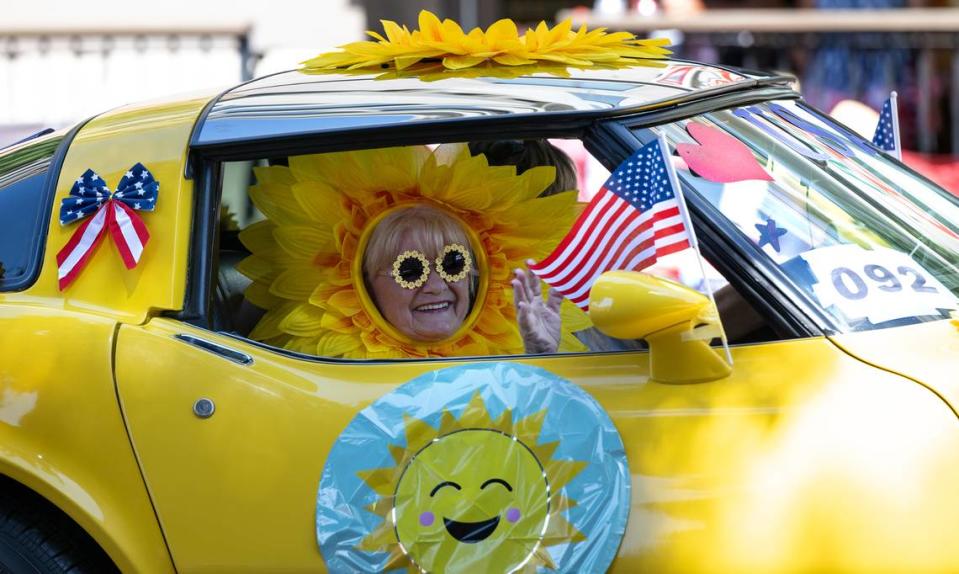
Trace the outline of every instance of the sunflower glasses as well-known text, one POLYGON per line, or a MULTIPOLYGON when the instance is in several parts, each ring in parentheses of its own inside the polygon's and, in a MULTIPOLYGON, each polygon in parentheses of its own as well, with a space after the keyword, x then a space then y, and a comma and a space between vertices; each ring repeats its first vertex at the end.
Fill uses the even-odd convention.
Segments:
MULTIPOLYGON (((397 284, 406 289, 417 289, 427 282, 430 272, 430 262, 422 252, 415 250, 407 250, 398 255, 393 263, 391 274, 397 284)), ((454 282, 459 281, 466 277, 472 269, 472 258, 466 247, 462 245, 453 243, 444 247, 441 253, 434 261, 435 270, 446 282, 454 282)))

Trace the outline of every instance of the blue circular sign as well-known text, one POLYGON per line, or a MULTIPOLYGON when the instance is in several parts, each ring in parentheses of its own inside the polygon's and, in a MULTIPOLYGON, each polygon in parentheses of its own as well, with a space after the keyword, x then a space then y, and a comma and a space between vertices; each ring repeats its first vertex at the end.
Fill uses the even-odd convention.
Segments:
POLYGON ((615 557, 625 530, 630 506, 630 476, 622 440, 604 409, 582 389, 544 369, 509 363, 481 363, 438 370, 409 381, 360 412, 344 430, 332 448, 321 477, 316 506, 316 537, 329 569, 334 572, 426 571, 431 572, 513 572, 517 571, 604 572, 615 557))

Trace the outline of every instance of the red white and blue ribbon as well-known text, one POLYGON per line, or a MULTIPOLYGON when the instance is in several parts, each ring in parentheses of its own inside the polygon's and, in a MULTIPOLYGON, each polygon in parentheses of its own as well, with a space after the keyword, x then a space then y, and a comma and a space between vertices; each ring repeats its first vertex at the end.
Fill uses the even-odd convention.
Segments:
POLYGON ((115 193, 111 193, 103 179, 89 168, 74 184, 68 196, 62 200, 60 211, 60 225, 67 225, 94 215, 81 224, 57 255, 59 288, 63 290, 73 282, 88 262, 96 248, 107 233, 111 235, 127 268, 132 269, 138 264, 150 236, 145 224, 135 210, 146 211, 155 211, 159 188, 159 184, 147 168, 138 162, 123 176, 115 193))

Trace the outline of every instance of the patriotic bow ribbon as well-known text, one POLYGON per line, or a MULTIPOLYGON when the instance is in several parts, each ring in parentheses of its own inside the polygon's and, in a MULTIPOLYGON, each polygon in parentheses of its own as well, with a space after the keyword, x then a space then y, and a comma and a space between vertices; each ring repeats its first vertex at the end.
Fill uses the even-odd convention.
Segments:
POLYGON ((89 169, 74 183, 68 196, 62 200, 60 211, 60 225, 67 225, 93 215, 81 224, 64 247, 57 254, 59 287, 62 291, 75 280, 108 230, 113 239, 127 268, 132 269, 138 264, 144 248, 150 236, 143 220, 134 210, 154 211, 158 196, 159 184, 147 168, 138 162, 121 179, 116 192, 112 194, 102 177, 89 169))

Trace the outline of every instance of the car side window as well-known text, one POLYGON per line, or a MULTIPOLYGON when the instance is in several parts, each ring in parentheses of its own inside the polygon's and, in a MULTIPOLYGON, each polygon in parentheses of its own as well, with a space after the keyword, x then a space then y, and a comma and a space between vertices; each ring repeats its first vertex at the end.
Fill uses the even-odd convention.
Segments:
POLYGON ((25 289, 34 279, 41 263, 51 190, 46 186, 49 168, 62 136, 48 138, 17 147, 5 153, 0 150, 0 291, 13 291, 25 289))
MULTIPOLYGON (((611 175, 577 140, 485 140, 477 142, 373 149, 223 163, 213 315, 214 328, 304 355, 333 358, 382 359, 636 350, 645 348, 640 341, 613 340, 594 329, 586 311, 558 295, 559 341, 540 348, 538 325, 524 322, 524 315, 541 289, 526 264, 543 260, 571 229, 593 194, 611 175), (530 281, 516 280, 525 270, 530 281)), ((679 256, 650 271, 682 280, 696 260, 679 256)), ((718 289, 727 282, 714 271, 709 281, 718 289)))

